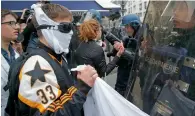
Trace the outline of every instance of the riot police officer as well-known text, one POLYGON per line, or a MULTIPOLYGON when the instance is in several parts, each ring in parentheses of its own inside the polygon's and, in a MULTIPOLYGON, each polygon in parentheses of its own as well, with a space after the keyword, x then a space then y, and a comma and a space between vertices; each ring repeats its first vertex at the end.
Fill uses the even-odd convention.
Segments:
POLYGON ((162 15, 165 16, 169 15, 168 10, 172 8, 173 12, 171 13, 173 26, 174 26, 172 33, 174 32, 176 34, 171 34, 171 36, 166 37, 170 40, 169 42, 169 46, 171 46, 177 49, 178 50, 180 50, 180 54, 182 53, 181 50, 182 47, 184 52, 185 53, 183 53, 185 57, 182 65, 180 68, 180 72, 179 82, 183 83, 182 84, 178 83, 180 87, 180 89, 186 97, 194 101, 195 101, 195 79, 193 78, 195 74, 195 70, 193 61, 195 61, 194 56, 195 58, 195 51, 194 53, 195 47, 194 48, 195 38, 195 1, 189 1, 185 0, 181 1, 176 1, 178 2, 172 1, 171 0, 167 6, 168 9, 165 10, 162 15), (183 88, 182 85, 189 86, 189 88, 183 88), (184 91, 182 90, 186 89, 186 91, 184 91))
MULTIPOLYGON (((140 18, 136 15, 134 14, 130 14, 125 16, 122 18, 122 25, 124 28, 124 29, 128 36, 122 38, 123 43, 125 48, 129 51, 135 52, 136 51, 137 43, 137 38, 139 33, 139 29, 141 24, 140 18)), ((130 59, 124 56, 122 57, 121 57, 118 63, 117 79, 115 87, 115 90, 119 92, 120 94, 124 96, 127 85, 128 80, 130 75, 130 71, 132 67, 132 63, 133 59, 130 59)))
MULTIPOLYGON (((154 33, 154 38, 156 43, 154 46, 150 46, 150 48, 146 54, 144 61, 148 63, 147 69, 144 74, 146 79, 144 84, 143 91, 143 110, 149 114, 151 113, 151 110, 154 105, 157 104, 161 107, 161 106, 166 107, 168 106, 171 111, 171 115, 183 116, 183 115, 187 116, 186 112, 190 111, 188 106, 192 106, 193 102, 191 100, 195 101, 195 81, 194 76, 195 74, 194 61, 195 51, 194 53, 195 46, 194 48, 195 38, 195 1, 185 1, 187 0, 179 1, 174 1, 170 0, 167 5, 164 9, 160 17, 156 16, 149 20, 154 21, 150 26, 155 26, 154 33), (174 81, 174 86, 168 91, 164 91, 164 86, 168 80, 174 81), (175 91, 173 88, 177 88, 181 93, 175 91), (177 104, 179 99, 181 103, 177 104), (189 103, 191 105, 185 105, 189 103), (157 23, 157 21, 161 23, 157 23), (187 101, 191 101, 190 103, 187 101)), ((156 111, 153 115, 164 115, 162 112, 156 111)), ((155 6, 153 2, 150 3, 154 6, 153 10, 160 9, 155 6)))

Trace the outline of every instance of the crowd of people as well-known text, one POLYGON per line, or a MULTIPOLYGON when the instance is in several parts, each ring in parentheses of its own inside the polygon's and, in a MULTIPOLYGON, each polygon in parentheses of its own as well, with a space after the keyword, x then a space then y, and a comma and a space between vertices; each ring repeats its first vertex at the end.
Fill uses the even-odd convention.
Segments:
MULTIPOLYGON (((20 18, 14 13, 9 10, 1 9, 2 19, 1 23, 2 35, 2 45, 1 49, 2 53, 2 72, 1 91, 2 89, 1 98, 1 107, 2 115, 41 115, 67 115, 76 116, 83 115, 82 110, 87 94, 91 87, 93 87, 96 77, 103 77, 111 72, 115 68, 120 56, 123 54, 124 50, 123 44, 117 41, 113 41, 114 45, 118 52, 113 61, 108 64, 106 62, 104 52, 102 46, 102 27, 100 22, 96 19, 86 19, 80 24, 76 26, 71 23, 73 21, 73 17, 70 11, 65 7, 57 4, 47 3, 33 4, 34 10, 33 15, 27 17, 29 10, 25 8, 20 18), (85 64, 86 66, 83 71, 74 72, 70 72, 70 68, 74 68, 72 64, 81 65, 85 64), (73 49, 71 45, 75 46, 77 47, 73 49)), ((100 15, 99 11, 93 10, 100 15)))
MULTIPOLYGON (((142 60, 142 55, 148 53, 143 49, 147 49, 145 40, 140 40, 142 35, 141 28, 142 25, 139 17, 135 14, 129 14, 122 17, 122 25, 125 29, 126 35, 118 39, 108 37, 109 34, 104 30, 101 24, 101 14, 97 11, 93 9, 89 10, 82 16, 80 21, 76 24, 72 24, 73 18, 71 11, 62 5, 45 2, 38 3, 32 5, 33 13, 28 9, 24 9, 20 18, 16 14, 9 10, 1 9, 1 90, 1 115, 12 116, 35 116, 42 115, 46 116, 50 115, 63 116, 83 116, 83 104, 85 103, 86 97, 89 91, 94 85, 96 79, 106 77, 114 68, 118 67, 116 84, 114 89, 124 97, 127 89, 129 77, 133 77, 131 73, 138 71, 137 64, 140 65, 137 60, 142 60), (107 64, 104 48, 106 45, 104 41, 105 39, 110 39, 108 40, 113 46, 113 50, 109 55, 113 57, 112 61, 107 64), (84 69, 76 72, 72 72, 71 69, 83 64, 87 65, 84 69), (130 56, 126 54, 135 54, 130 56)), ((145 81, 144 76, 147 67, 139 69, 140 84, 141 89, 144 90, 144 85, 145 81)), ((144 103, 144 107, 147 109, 148 104, 144 103)), ((145 62, 144 61, 145 65, 150 65, 145 62)), ((149 113, 150 111, 146 110, 145 112, 149 113)), ((191 25, 192 29, 195 25, 191 25)), ((178 22, 176 22, 177 27, 178 22)))

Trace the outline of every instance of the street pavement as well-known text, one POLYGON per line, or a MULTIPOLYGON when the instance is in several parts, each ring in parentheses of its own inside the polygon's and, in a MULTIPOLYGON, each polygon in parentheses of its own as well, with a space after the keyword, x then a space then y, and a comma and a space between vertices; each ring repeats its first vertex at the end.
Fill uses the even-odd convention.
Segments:
MULTIPOLYGON (((117 68, 115 68, 106 78, 105 76, 105 81, 112 87, 114 88, 116 82, 117 74, 117 68)), ((113 58, 112 56, 110 59, 107 57, 106 58, 106 63, 108 64, 110 60, 114 59, 113 58)), ((108 52, 105 52, 105 56, 107 53, 108 52)))
MULTIPOLYGON (((133 91, 133 96, 134 100, 133 98, 133 104, 134 104, 141 109, 142 109, 142 103, 141 94, 141 90, 139 84, 139 78, 137 78, 135 84, 133 91)), ((114 88, 115 86, 116 81, 117 77, 117 68, 116 68, 107 76, 106 76, 104 80, 112 87, 114 88)), ((106 57, 106 61, 108 65, 109 62, 109 58, 106 57)))
MULTIPOLYGON (((134 104, 140 108, 141 109, 142 109, 142 105, 141 94, 141 90, 139 86, 139 78, 137 78, 135 84, 133 91, 133 96, 134 100, 133 98, 133 104, 134 104)), ((110 86, 114 88, 115 86, 117 75, 116 70, 117 72, 116 68, 115 70, 112 70, 114 71, 110 73, 112 74, 110 74, 104 79, 110 86)))
POLYGON ((111 71, 111 75, 110 73, 107 77, 106 76, 104 80, 112 87, 114 88, 115 86, 117 75, 116 71, 118 70, 116 69, 114 69, 112 73, 111 71))

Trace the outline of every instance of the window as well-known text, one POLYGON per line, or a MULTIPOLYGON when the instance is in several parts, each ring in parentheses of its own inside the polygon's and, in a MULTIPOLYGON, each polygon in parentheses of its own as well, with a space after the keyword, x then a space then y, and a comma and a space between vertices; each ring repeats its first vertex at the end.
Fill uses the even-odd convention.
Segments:
POLYGON ((137 16, 142 17, 142 12, 140 13, 136 13, 137 16))
POLYGON ((144 5, 145 9, 147 9, 147 2, 145 0, 144 5))
POLYGON ((141 12, 142 8, 142 3, 140 3, 139 5, 139 9, 141 12))
POLYGON ((133 8, 134 8, 135 11, 136 9, 136 5, 135 4, 133 8))
POLYGON ((147 12, 143 12, 143 16, 145 16, 145 13, 147 12))

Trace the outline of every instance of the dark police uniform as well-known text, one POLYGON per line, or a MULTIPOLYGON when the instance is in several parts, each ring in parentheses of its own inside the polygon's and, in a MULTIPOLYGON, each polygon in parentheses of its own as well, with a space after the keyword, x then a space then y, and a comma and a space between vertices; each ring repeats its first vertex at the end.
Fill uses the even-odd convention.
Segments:
MULTIPOLYGON (((132 66, 133 59, 130 59, 124 55, 123 54, 117 64, 118 65, 117 78, 116 84, 115 86, 115 90, 119 92, 122 95, 126 94, 124 93, 126 89, 128 81, 130 74, 130 73, 132 66)), ((137 44, 137 41, 135 39, 127 37, 125 37, 122 39, 123 41, 124 48, 126 48, 126 50, 135 52, 137 44)))

